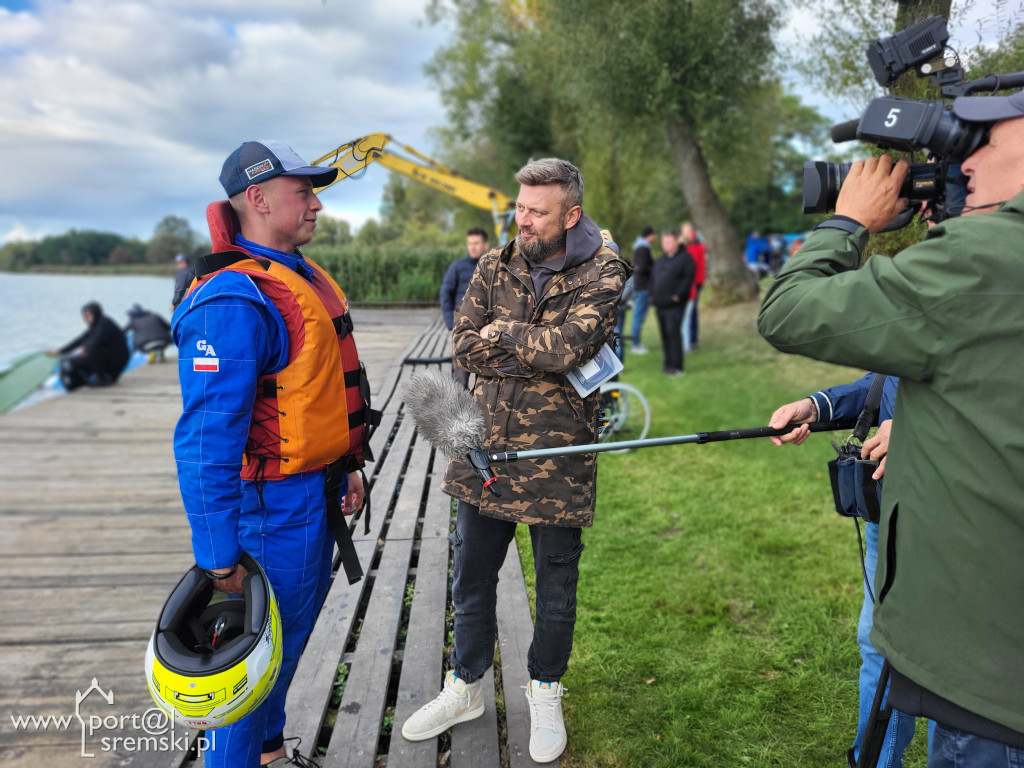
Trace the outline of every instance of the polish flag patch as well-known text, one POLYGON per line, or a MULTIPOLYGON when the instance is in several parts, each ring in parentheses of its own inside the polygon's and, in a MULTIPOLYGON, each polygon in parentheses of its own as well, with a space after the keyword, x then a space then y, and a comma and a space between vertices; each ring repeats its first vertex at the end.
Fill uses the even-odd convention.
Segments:
POLYGON ((219 358, 213 357, 208 357, 206 358, 193 358, 193 370, 196 372, 219 372, 219 358))

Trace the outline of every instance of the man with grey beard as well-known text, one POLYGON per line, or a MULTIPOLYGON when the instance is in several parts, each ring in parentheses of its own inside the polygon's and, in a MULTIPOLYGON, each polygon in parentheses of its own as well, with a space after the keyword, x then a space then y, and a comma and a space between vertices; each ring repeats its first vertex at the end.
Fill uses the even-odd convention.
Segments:
MULTIPOLYGON (((483 449, 489 453, 512 449, 551 448, 596 442, 600 392, 582 398, 565 375, 592 360, 614 331, 621 293, 631 268, 604 244, 598 226, 582 212, 583 180, 578 170, 566 160, 550 158, 528 162, 515 176, 521 187, 516 207, 517 238, 482 257, 455 318, 453 348, 455 365, 477 375, 472 395, 484 416, 483 449)), ((527 662, 531 680, 526 692, 531 714, 530 756, 537 762, 552 762, 564 751, 567 738, 561 710, 562 684, 571 651, 576 614, 576 587, 582 550, 581 529, 592 524, 596 493, 596 456, 591 454, 518 462, 493 468, 501 497, 484 491, 472 467, 463 459, 450 460, 442 489, 459 501, 453 544, 454 646, 441 694, 407 719, 401 733, 411 741, 432 739, 452 726, 481 716, 484 711, 480 680, 493 662, 497 577, 518 523, 529 525, 536 573, 536 620, 527 662)))

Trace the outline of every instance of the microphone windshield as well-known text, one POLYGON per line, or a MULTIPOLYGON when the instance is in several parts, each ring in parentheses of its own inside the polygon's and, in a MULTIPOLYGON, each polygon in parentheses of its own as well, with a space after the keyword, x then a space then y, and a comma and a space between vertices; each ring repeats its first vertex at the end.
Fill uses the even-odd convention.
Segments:
POLYGON ((412 377, 405 386, 405 400, 407 408, 423 437, 437 449, 452 459, 464 457, 474 449, 481 447, 484 424, 484 417, 469 391, 448 374, 438 369, 432 369, 412 377))

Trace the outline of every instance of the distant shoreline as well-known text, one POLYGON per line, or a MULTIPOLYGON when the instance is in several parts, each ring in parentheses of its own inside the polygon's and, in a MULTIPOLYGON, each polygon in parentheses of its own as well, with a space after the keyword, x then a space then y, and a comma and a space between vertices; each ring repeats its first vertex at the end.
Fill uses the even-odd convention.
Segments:
POLYGON ((37 274, 60 275, 113 275, 136 276, 149 276, 173 278, 177 269, 172 265, 150 264, 132 264, 130 265, 36 265, 28 269, 14 270, 0 270, 0 274, 37 274))

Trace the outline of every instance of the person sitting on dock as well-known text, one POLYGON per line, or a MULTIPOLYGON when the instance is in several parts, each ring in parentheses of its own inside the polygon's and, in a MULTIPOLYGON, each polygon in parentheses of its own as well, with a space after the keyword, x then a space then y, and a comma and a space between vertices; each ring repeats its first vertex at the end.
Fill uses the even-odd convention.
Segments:
POLYGON ((164 360, 164 351, 167 346, 173 343, 170 331, 170 324, 161 316, 151 311, 147 310, 136 302, 128 311, 129 321, 124 331, 132 331, 132 350, 147 353, 149 363, 164 360))
POLYGON ((125 334, 114 321, 104 315, 100 303, 93 301, 84 305, 81 310, 82 316, 89 328, 82 334, 58 349, 47 350, 46 354, 50 356, 62 356, 59 368, 60 381, 69 392, 84 385, 103 386, 115 383, 127 365, 130 355, 125 334))
POLYGON ((183 410, 175 431, 174 447, 183 502, 189 520, 196 563, 222 592, 240 594, 247 571, 239 562, 244 551, 260 563, 273 588, 282 618, 283 662, 277 681, 265 701, 244 718, 216 732, 215 744, 203 754, 206 767, 252 768, 284 757, 285 700, 291 680, 330 584, 334 541, 330 531, 336 531, 349 580, 358 579, 359 565, 344 518, 362 507, 364 491, 360 470, 369 453, 365 441, 376 414, 368 406, 369 386, 355 346, 346 296, 330 276, 298 251, 313 235, 321 205, 313 189, 333 182, 339 170, 308 165, 288 146, 279 142, 245 142, 226 159, 219 179, 229 199, 211 204, 207 210, 213 253, 196 261, 196 280, 172 316, 172 334, 178 348, 183 410))

